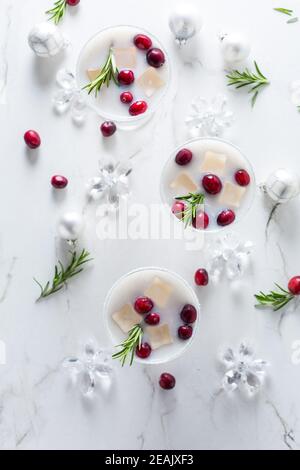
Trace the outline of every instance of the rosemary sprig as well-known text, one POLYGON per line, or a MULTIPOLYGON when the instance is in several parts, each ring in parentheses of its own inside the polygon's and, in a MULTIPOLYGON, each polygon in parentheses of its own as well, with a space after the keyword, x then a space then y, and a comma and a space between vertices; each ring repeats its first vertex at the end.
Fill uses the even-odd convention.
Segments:
POLYGON ((141 343, 143 335, 143 328, 139 325, 135 325, 129 332, 128 337, 120 344, 116 346, 123 348, 118 352, 113 354, 112 359, 120 359, 123 368, 128 356, 130 355, 130 366, 132 365, 136 348, 141 346, 141 343))
POLYGON ((293 10, 285 8, 274 8, 274 10, 283 14, 290 16, 292 16, 293 12, 293 10))
POLYGON ((59 23, 62 18, 63 18, 66 10, 66 6, 67 4, 66 0, 56 0, 53 8, 47 11, 46 10, 46 14, 50 15, 49 21, 50 20, 54 20, 54 23, 57 24, 59 23))
POLYGON ((280 292, 272 291, 267 294, 261 292, 255 295, 255 297, 258 302, 257 307, 261 306, 272 307, 274 311, 277 311, 285 306, 289 302, 294 298, 294 295, 290 292, 282 288, 282 287, 275 283, 276 287, 278 288, 280 292))
POLYGON ((72 257, 69 265, 65 268, 62 263, 58 260, 58 265, 55 266, 55 272, 51 283, 49 280, 43 288, 42 284, 35 279, 34 280, 39 286, 41 290, 41 294, 38 300, 45 298, 57 292, 62 289, 68 280, 82 272, 84 268, 83 266, 88 262, 91 261, 90 253, 83 249, 81 253, 77 255, 76 251, 72 252, 72 257))
POLYGON ((256 73, 252 72, 247 68, 242 72, 235 70, 231 71, 226 77, 229 79, 228 86, 233 86, 237 89, 247 86, 251 86, 249 93, 253 93, 251 101, 252 107, 255 104, 258 94, 262 87, 270 83, 267 78, 263 75, 255 60, 254 63, 256 73))
POLYGON ((186 204, 186 209, 183 211, 181 220, 184 222, 185 226, 191 225, 197 214, 197 212, 198 206, 204 204, 205 197, 204 194, 200 193, 191 193, 191 192, 186 195, 182 196, 178 196, 174 199, 181 201, 184 201, 186 204))
POLYGON ((112 79, 115 84, 119 86, 119 83, 117 78, 118 74, 118 70, 116 65, 112 47, 110 47, 108 56, 106 61, 104 65, 101 69, 101 71, 98 77, 85 86, 84 85, 83 89, 88 91, 88 95, 95 91, 95 95, 97 98, 98 93, 103 85, 109 86, 112 79))

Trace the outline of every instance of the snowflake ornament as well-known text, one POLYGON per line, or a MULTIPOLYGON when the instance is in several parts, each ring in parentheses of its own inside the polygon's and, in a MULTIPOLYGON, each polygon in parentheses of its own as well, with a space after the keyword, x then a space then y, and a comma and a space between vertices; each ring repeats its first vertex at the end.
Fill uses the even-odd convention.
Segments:
POLYGON ((228 232, 226 235, 218 237, 208 245, 207 254, 209 252, 207 270, 209 274, 210 278, 213 282, 218 282, 223 274, 228 280, 232 281, 237 279, 244 275, 250 263, 250 256, 253 249, 253 244, 251 241, 241 242, 238 235, 232 232, 228 232))
POLYGON ((221 136, 226 128, 230 127, 233 121, 233 113, 227 109, 227 100, 225 96, 221 95, 218 95, 210 102, 201 97, 196 98, 192 103, 192 110, 191 114, 187 116, 185 122, 191 135, 195 137, 208 136, 221 136))
POLYGON ((97 382, 101 382, 102 386, 109 387, 111 386, 113 370, 110 352, 103 349, 99 349, 94 342, 91 340, 84 345, 83 351, 79 357, 68 357, 63 360, 62 366, 70 376, 74 384, 77 385, 81 393, 85 396, 93 396, 97 382))
POLYGON ((221 356, 221 363, 225 366, 226 370, 222 383, 222 388, 229 393, 238 389, 250 396, 252 396, 259 392, 264 382, 267 367, 270 364, 264 360, 255 358, 254 351, 252 347, 246 342, 242 342, 237 350, 235 352, 231 347, 227 348, 221 356))
POLYGON ((54 105, 55 110, 60 114, 67 112, 70 108, 71 112, 72 118, 77 124, 82 124, 85 118, 86 114, 86 99, 83 94, 81 90, 77 88, 75 77, 72 72, 71 72, 66 69, 62 69, 58 71, 56 78, 56 82, 58 89, 55 93, 52 100, 54 105))
POLYGON ((132 171, 131 167, 128 163, 110 162, 102 166, 100 166, 99 175, 91 179, 88 184, 88 197, 95 201, 101 201, 109 204, 113 208, 117 209, 119 206, 121 198, 125 198, 130 194, 129 180, 129 176, 132 171))

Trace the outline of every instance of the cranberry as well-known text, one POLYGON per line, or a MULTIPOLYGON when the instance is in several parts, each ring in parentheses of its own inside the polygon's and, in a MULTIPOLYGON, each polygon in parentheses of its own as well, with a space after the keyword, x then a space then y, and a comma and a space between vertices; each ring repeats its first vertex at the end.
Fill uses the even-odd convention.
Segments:
POLYGON ((181 319, 186 323, 190 324, 195 322, 197 318, 197 312, 196 308, 192 305, 188 304, 186 304, 183 308, 180 314, 181 319))
POLYGON ((66 3, 70 6, 75 6, 79 4, 80 2, 80 0, 66 0, 66 3))
POLYGON ((131 103, 133 100, 133 96, 131 92, 123 92, 122 94, 121 92, 120 98, 121 102, 127 104, 131 103))
POLYGON ((290 292, 294 295, 300 295, 300 276, 296 276, 292 278, 291 278, 288 284, 288 288, 290 292))
POLYGON ((250 176, 248 172, 246 170, 240 169, 235 174, 235 179, 237 183, 241 186, 245 186, 249 185, 250 181, 250 176))
POLYGON ((129 111, 130 115, 135 116, 145 113, 148 108, 148 106, 146 102, 144 101, 136 101, 130 106, 129 111))
POLYGON ((201 229, 205 229, 208 227, 209 223, 209 217, 207 213, 202 211, 200 211, 192 221, 192 224, 194 228, 201 229))
POLYGON ((139 34, 134 37, 134 43, 137 48, 141 50, 147 50, 151 48, 152 46, 152 40, 147 36, 143 34, 139 34))
POLYGON ((192 152, 188 149, 181 149, 177 154, 175 158, 175 162, 179 165, 184 166, 182 165, 187 165, 191 161, 193 156, 192 152))
POLYGON ((184 339, 182 340, 186 340, 188 339, 192 336, 193 332, 193 328, 189 325, 183 325, 178 328, 178 334, 179 338, 184 339))
POLYGON ((221 191, 222 187, 222 183, 219 177, 215 175, 211 174, 208 174, 204 176, 202 180, 202 184, 207 193, 214 195, 219 193, 221 191))
POLYGON ((185 205, 184 203, 179 201, 175 201, 173 204, 172 208, 172 212, 177 218, 181 219, 183 217, 183 213, 185 209, 185 205))
POLYGON ((147 61, 150 66, 157 68, 161 67, 165 62, 165 56, 162 50, 158 48, 153 48, 149 50, 147 54, 147 61))
POLYGON ((195 274, 194 279, 195 279, 195 283, 199 286, 205 286, 207 285, 209 281, 209 277, 207 271, 204 269, 198 269, 195 274))
POLYGON ((131 85, 134 81, 135 78, 134 75, 133 71, 129 70, 121 70, 118 75, 118 80, 121 85, 131 85))
POLYGON ((36 131, 32 130, 28 130, 24 135, 24 139, 27 146, 32 149, 35 149, 39 147, 41 143, 41 140, 39 135, 36 131))
POLYGON ((226 210, 224 210, 218 215, 217 220, 217 224, 221 226, 225 226, 230 224, 234 222, 235 218, 235 214, 232 210, 228 209, 226 210))
POLYGON ((150 325, 157 325, 160 321, 160 315, 157 313, 156 313, 152 312, 154 313, 149 313, 145 318, 145 322, 150 325))
POLYGON ((150 298, 146 297, 138 297, 135 302, 134 307, 136 311, 140 314, 143 314, 148 313, 152 310, 154 306, 153 302, 150 298))
POLYGON ((152 350, 150 345, 149 344, 145 342, 146 343, 142 343, 141 346, 136 348, 136 354, 139 358, 144 359, 148 358, 150 355, 152 350))
POLYGON ((109 137, 113 135, 116 132, 117 128, 114 122, 110 121, 105 121, 107 122, 103 122, 100 128, 102 133, 104 137, 109 137))
POLYGON ((51 180, 51 183, 53 187, 57 189, 61 189, 65 188, 68 184, 68 180, 66 177, 59 175, 54 175, 51 180))
POLYGON ((162 373, 160 377, 159 382, 160 387, 166 390, 169 390, 174 388, 176 383, 176 379, 175 378, 172 374, 166 373, 162 373))

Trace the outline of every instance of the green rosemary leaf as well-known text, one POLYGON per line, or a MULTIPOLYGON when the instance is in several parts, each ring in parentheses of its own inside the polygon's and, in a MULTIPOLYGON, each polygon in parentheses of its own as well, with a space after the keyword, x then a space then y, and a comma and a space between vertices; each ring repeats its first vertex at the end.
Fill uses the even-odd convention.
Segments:
POLYGON ((50 15, 49 20, 53 20, 55 24, 58 24, 60 21, 64 16, 66 9, 67 4, 66 0, 58 0, 54 2, 54 7, 45 12, 48 15, 50 15))
POLYGON ((204 204, 205 197, 203 193, 191 193, 191 192, 186 195, 180 196, 175 197, 175 200, 183 201, 186 203, 186 207, 182 214, 182 218, 181 219, 183 223, 184 221, 185 227, 191 225, 197 214, 197 210, 199 206, 204 204))
POLYGON ((293 10, 285 8, 274 8, 274 10, 283 14, 290 16, 293 14, 293 10))
POLYGON ((249 93, 253 94, 251 101, 252 107, 255 104, 260 90, 264 86, 269 84, 269 81, 261 71, 256 61, 254 61, 254 65, 256 73, 251 72, 248 68, 241 72, 237 70, 233 70, 225 76, 228 80, 228 86, 235 86, 236 90, 246 86, 253 86, 249 89, 249 93))
POLYGON ((87 90, 88 94, 95 93, 95 97, 97 97, 103 85, 109 86, 112 79, 114 83, 119 86, 118 79, 117 80, 118 74, 118 70, 115 61, 112 47, 110 47, 107 59, 104 65, 101 69, 99 76, 88 84, 83 87, 83 90, 87 90))
POLYGON ((143 333, 143 328, 139 325, 135 325, 129 332, 128 337, 120 344, 115 347, 121 347, 122 349, 116 353, 112 355, 112 359, 120 359, 122 367, 123 367, 128 357, 130 357, 129 364, 132 365, 134 358, 135 351, 137 347, 140 347, 142 341, 143 333))
POLYGON ((294 295, 277 284, 275 284, 280 291, 281 292, 271 291, 267 294, 266 294, 261 291, 254 296, 259 303, 255 307, 263 306, 272 307, 273 311, 277 311, 285 306, 289 302, 294 298, 294 295))

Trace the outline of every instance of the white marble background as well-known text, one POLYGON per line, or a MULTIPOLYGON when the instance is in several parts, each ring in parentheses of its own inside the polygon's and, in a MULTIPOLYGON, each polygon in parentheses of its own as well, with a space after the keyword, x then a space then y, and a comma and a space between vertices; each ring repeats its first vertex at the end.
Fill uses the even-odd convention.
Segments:
POLYGON ((63 57, 47 62, 36 60, 27 44, 27 35, 32 26, 43 19, 51 0, 0 0, 0 126, 1 144, 0 175, 0 339, 6 343, 7 364, 0 366, 0 448, 9 449, 300 449, 300 366, 292 365, 292 342, 300 338, 300 311, 280 317, 280 313, 255 310, 253 294, 260 289, 268 290, 274 281, 285 284, 289 277, 299 273, 300 210, 298 199, 279 210, 266 235, 265 229, 270 209, 258 191, 255 203, 245 220, 238 227, 241 237, 253 240, 256 246, 251 270, 238 294, 232 292, 227 282, 198 291, 203 310, 199 333, 190 350, 180 359, 163 367, 147 367, 117 368, 115 384, 109 396, 99 394, 93 402, 83 400, 75 389, 70 388, 59 367, 62 358, 77 351, 79 342, 93 334, 101 345, 109 344, 101 316, 103 301, 112 283, 129 270, 140 266, 158 265, 175 270, 192 283, 194 270, 203 264, 203 253, 186 252, 181 241, 98 241, 95 232, 95 209, 89 208, 85 244, 96 258, 93 266, 70 284, 67 290, 44 302, 36 304, 37 288, 32 279, 35 275, 44 280, 48 279, 60 250, 55 237, 55 224, 60 213, 69 208, 82 209, 84 201, 86 179, 96 174, 98 159, 111 154, 122 159, 136 154, 131 200, 146 203, 159 200, 159 180, 162 167, 171 150, 187 138, 184 122, 191 99, 199 94, 209 98, 220 92, 225 93, 236 116, 236 122, 226 137, 241 148, 252 162, 259 183, 275 168, 286 166, 299 171, 299 137, 300 115, 290 102, 288 87, 291 80, 300 79, 300 23, 287 25, 283 16, 274 12, 273 7, 284 6, 295 9, 300 16, 300 4, 295 0, 281 3, 270 0, 195 1, 203 13, 204 25, 202 32, 183 54, 178 53, 168 29, 167 19, 174 0, 144 2, 116 0, 111 4, 96 0, 82 0, 79 8, 69 12, 60 27, 70 36, 72 46, 63 57), (104 144, 98 130, 100 120, 92 114, 82 129, 74 126, 69 116, 56 117, 51 105, 55 73, 63 65, 74 69, 78 51, 86 40, 100 28, 120 23, 135 24, 150 30, 168 47, 174 64, 177 83, 173 100, 161 109, 153 122, 139 132, 128 134, 119 133, 115 140, 104 144), (216 360, 220 345, 236 345, 244 337, 254 340, 259 355, 271 362, 267 386, 263 393, 249 402, 237 394, 229 399, 225 394, 216 397, 222 375, 216 360), (216 34, 220 31, 242 31, 250 37, 252 54, 272 81, 272 85, 261 93, 252 111, 246 93, 227 90, 216 34), (38 128, 44 142, 38 152, 31 154, 24 148, 23 133, 29 128, 38 128), (171 392, 163 392, 157 385, 158 376, 166 369, 177 377, 177 387, 171 392), (55 173, 65 174, 71 180, 66 192, 55 195, 48 181, 55 173))

